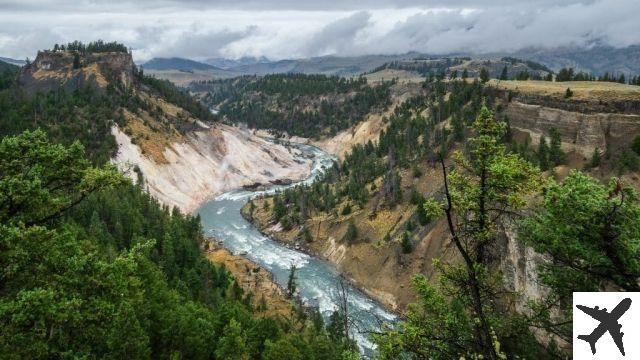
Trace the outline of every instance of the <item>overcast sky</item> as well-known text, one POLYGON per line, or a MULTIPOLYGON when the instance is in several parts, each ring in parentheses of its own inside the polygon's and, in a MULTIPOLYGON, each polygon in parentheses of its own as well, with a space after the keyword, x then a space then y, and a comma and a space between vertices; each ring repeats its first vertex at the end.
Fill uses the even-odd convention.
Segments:
POLYGON ((89 0, 0 0, 0 55, 20 59, 34 56, 37 50, 74 40, 90 41, 95 39, 116 40, 133 48, 135 61, 143 61, 153 57, 183 57, 201 60, 213 57, 265 56, 272 59, 293 58, 327 55, 389 54, 416 51, 431 54, 501 52, 533 47, 585 46, 604 44, 621 47, 640 43, 640 0, 380 0, 213 0, 166 0, 162 1, 130 0, 93 1, 89 0))

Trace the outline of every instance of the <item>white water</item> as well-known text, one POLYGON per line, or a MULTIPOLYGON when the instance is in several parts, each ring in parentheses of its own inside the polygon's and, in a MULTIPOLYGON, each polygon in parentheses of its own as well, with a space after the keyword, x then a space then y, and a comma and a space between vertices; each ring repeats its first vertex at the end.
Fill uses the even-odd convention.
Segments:
MULTIPOLYGON (((265 190, 257 191, 237 190, 228 192, 204 204, 198 211, 201 217, 205 235, 213 236, 222 241, 223 246, 235 254, 242 254, 272 273, 279 284, 285 288, 291 266, 295 265, 297 269, 297 285, 304 302, 313 306, 317 306, 326 320, 338 307, 339 294, 338 289, 340 275, 334 267, 325 262, 298 251, 290 249, 263 235, 250 223, 241 216, 240 209, 250 199, 259 195, 272 194, 298 184, 273 186, 265 190)), ((354 324, 351 331, 363 354, 370 355, 375 348, 368 338, 368 332, 379 330, 382 322, 394 322, 396 317, 352 286, 348 286, 348 296, 349 314, 354 324)), ((333 165, 334 158, 316 147, 305 145, 296 145, 305 153, 314 155, 314 164, 310 177, 300 183, 309 184, 316 180, 326 169, 333 165)))

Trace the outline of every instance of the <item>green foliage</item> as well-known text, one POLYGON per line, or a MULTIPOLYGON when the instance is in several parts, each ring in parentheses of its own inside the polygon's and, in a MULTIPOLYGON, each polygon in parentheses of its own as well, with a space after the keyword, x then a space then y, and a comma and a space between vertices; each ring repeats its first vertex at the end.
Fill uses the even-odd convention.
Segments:
POLYGON ((640 276, 640 205, 635 191, 625 187, 615 178, 605 185, 574 169, 560 185, 551 180, 545 192, 543 201, 532 217, 525 219, 519 232, 519 238, 538 252, 548 256, 553 260, 542 265, 539 277, 552 291, 544 298, 531 304, 536 325, 560 336, 570 342, 572 336, 571 321, 572 315, 571 298, 574 291, 609 291, 613 288, 629 291, 640 291, 638 280, 640 276), (549 309, 560 309, 559 313, 551 313, 549 309))
POLYGON ((292 265, 290 269, 289 275, 287 283, 287 294, 289 298, 292 298, 295 294, 297 289, 297 285, 296 283, 297 279, 296 274, 296 266, 292 265))
POLYGON ((150 87, 160 94, 165 100, 186 110, 198 119, 211 121, 215 120, 213 114, 205 107, 191 96, 187 90, 179 88, 169 81, 162 79, 158 79, 152 76, 143 75, 140 79, 141 83, 150 87))
POLYGON ((544 201, 536 215, 526 220, 520 233, 521 238, 540 252, 550 254, 562 267, 546 267, 543 279, 559 291, 596 291, 604 287, 606 282, 611 282, 628 291, 636 291, 640 289, 637 279, 640 275, 640 208, 636 193, 630 188, 623 188, 618 179, 613 179, 606 185, 602 185, 595 180, 574 169, 561 185, 552 181, 545 193, 544 201))
POLYGON ((640 135, 637 135, 633 140, 631 147, 632 150, 638 155, 640 155, 640 135))
POLYGON ((539 143, 537 154, 538 164, 541 170, 544 171, 548 170, 550 165, 549 164, 549 148, 546 139, 543 134, 540 138, 539 143))
POLYGON ((332 353, 336 359, 347 347, 325 342, 325 348, 313 348, 327 336, 325 329, 318 329, 303 338, 287 336, 290 332, 307 331, 304 324, 293 327, 270 318, 253 320, 250 303, 225 269, 213 265, 199 252, 202 231, 199 219, 161 206, 138 187, 124 182, 121 175, 110 166, 94 167, 85 159, 82 147, 77 143, 66 147, 49 143, 41 130, 14 137, 5 137, 0 144, 0 184, 2 188, 0 230, 0 351, 8 359, 35 358, 241 358, 261 358, 266 341, 277 341, 284 347, 305 350, 305 358, 318 358, 332 353))
POLYGON ((386 109, 390 104, 390 83, 370 86, 364 77, 349 79, 336 76, 293 74, 276 74, 260 77, 249 76, 233 79, 197 83, 192 86, 197 91, 210 91, 202 100, 210 106, 219 107, 219 114, 233 123, 246 123, 252 127, 285 131, 290 134, 308 137, 316 137, 327 134, 332 135, 361 121, 369 113, 386 109))
POLYGON ((592 169, 600 166, 601 162, 601 158, 600 149, 596 147, 594 151, 590 160, 585 166, 586 169, 592 169))
POLYGON ((14 84, 20 70, 18 66, 0 61, 0 91, 8 88, 14 84))
POLYGON ((501 80, 508 80, 508 72, 506 64, 503 68, 503 69, 499 78, 501 80))
POLYGON ((573 93, 571 89, 569 88, 567 88, 564 95, 564 98, 568 98, 567 99, 572 97, 573 95, 573 93))
POLYGON ((225 327, 222 336, 218 342, 218 346, 215 352, 216 357, 220 359, 237 360, 249 360, 249 355, 247 351, 246 336, 242 330, 241 325, 233 317, 225 327))
POLYGON ((123 178, 114 167, 94 168, 84 157, 84 149, 78 141, 67 147, 50 144, 44 132, 43 131, 28 132, 16 137, 4 137, 0 143, 0 157, 3 161, 0 165, 0 191, 0 222, 14 225, 23 224, 28 226, 45 223, 59 217, 90 194, 101 189, 115 186, 124 182, 123 178))
POLYGON ((555 127, 551 127, 549 131, 550 137, 549 158, 549 162, 555 166, 561 165, 567 163, 567 157, 561 147, 561 134, 555 127))
POLYGON ((490 77, 488 70, 486 68, 482 68, 480 71, 479 76, 481 83, 485 83, 489 81, 490 77))
POLYGON ((344 236, 343 235, 342 241, 351 244, 355 243, 358 238, 358 230, 353 220, 352 220, 350 221, 349 221, 347 229, 344 236))
POLYGON ((401 246, 403 253, 408 254, 412 252, 413 252, 413 244, 410 235, 409 231, 405 231, 402 236, 401 241, 401 246))
POLYGON ((72 51, 77 52, 83 54, 100 53, 111 52, 121 52, 126 53, 129 51, 127 47, 121 43, 115 42, 106 42, 102 40, 99 40, 85 44, 81 42, 76 40, 65 45, 61 45, 55 44, 53 50, 54 51, 72 51))
POLYGON ((73 65, 73 69, 79 69, 81 66, 80 56, 78 52, 74 53, 73 65))
POLYGON ((500 358, 504 356, 503 351, 513 356, 535 355, 535 340, 518 315, 506 315, 490 299, 491 295, 504 290, 500 276, 489 276, 489 250, 496 245, 499 221, 507 212, 514 213, 525 205, 526 196, 536 191, 540 183, 536 168, 516 155, 508 153, 502 141, 506 131, 506 124, 495 120, 489 109, 482 106, 473 125, 475 137, 468 140, 469 153, 466 158, 460 153, 453 154, 456 167, 448 173, 442 162, 445 181, 445 204, 440 204, 434 199, 427 200, 424 205, 425 213, 431 216, 446 214, 450 233, 454 243, 464 261, 462 265, 436 265, 441 273, 441 288, 437 290, 426 283, 426 279, 419 277, 416 280, 422 306, 411 308, 407 321, 397 330, 391 330, 377 338, 384 358, 392 358, 406 352, 416 357, 453 358, 482 356, 486 358, 500 358))
POLYGON ((640 169, 640 157, 633 152, 626 150, 628 149, 623 149, 619 156, 618 163, 618 170, 620 174, 627 170, 636 171, 640 169))

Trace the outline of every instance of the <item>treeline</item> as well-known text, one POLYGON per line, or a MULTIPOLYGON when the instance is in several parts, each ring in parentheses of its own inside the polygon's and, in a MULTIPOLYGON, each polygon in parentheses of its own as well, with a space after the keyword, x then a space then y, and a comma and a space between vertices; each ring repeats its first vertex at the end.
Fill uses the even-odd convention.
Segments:
POLYGON ((335 76, 295 74, 280 74, 261 77, 245 77, 217 82, 192 84, 200 90, 208 88, 209 94, 202 99, 208 105, 217 107, 222 118, 231 123, 245 123, 254 128, 271 129, 305 137, 318 137, 322 135, 332 135, 361 121, 367 114, 377 111, 383 111, 390 103, 390 83, 373 86, 368 85, 365 78, 348 79, 335 76))
POLYGON ((606 72, 603 75, 597 76, 590 73, 579 71, 581 72, 577 72, 572 68, 562 68, 558 73, 556 77, 556 81, 560 82, 569 81, 590 81, 613 82, 624 84, 636 85, 640 85, 640 77, 636 76, 631 77, 631 76, 627 79, 623 73, 618 74, 606 72))
MULTIPOLYGON (((68 145, 79 139, 85 146, 88 157, 96 163, 105 163, 114 155, 118 147, 111 133, 111 128, 114 123, 123 127, 125 120, 119 109, 127 109, 134 113, 145 111, 158 118, 166 117, 162 111, 134 93, 131 87, 126 87, 113 77, 104 91, 91 84, 69 93, 61 90, 29 95, 14 86, 16 77, 9 72, 6 89, 0 91, 0 135, 16 135, 24 131, 39 128, 45 130, 52 141, 68 145)), ((141 71, 136 73, 136 81, 145 85, 158 95, 190 112, 194 117, 211 121, 215 118, 210 112, 184 90, 178 88, 170 82, 143 75, 141 71)), ((184 119, 172 119, 177 130, 185 128, 184 119)))
POLYGON ((93 41, 86 44, 76 40, 76 41, 71 42, 66 45, 62 44, 55 44, 52 50, 53 52, 62 51, 72 51, 77 52, 84 55, 93 53, 116 52, 122 52, 126 53, 130 50, 124 45, 115 41, 111 42, 106 42, 102 40, 93 41))
POLYGON ((196 100, 189 94, 188 90, 183 89, 176 86, 174 84, 167 80, 155 78, 154 76, 144 75, 143 70, 139 69, 136 76, 139 80, 141 84, 148 86, 154 90, 163 98, 168 102, 182 108, 192 114, 193 116, 202 120, 213 121, 215 118, 209 109, 208 109, 201 103, 196 100))
POLYGON ((15 80, 18 75, 20 69, 18 66, 0 61, 0 91, 10 87, 15 83, 15 80))

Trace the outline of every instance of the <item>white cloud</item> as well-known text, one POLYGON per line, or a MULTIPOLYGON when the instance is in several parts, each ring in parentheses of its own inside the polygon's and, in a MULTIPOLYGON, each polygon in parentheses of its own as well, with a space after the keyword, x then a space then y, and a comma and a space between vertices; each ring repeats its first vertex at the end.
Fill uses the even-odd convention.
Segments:
POLYGON ((426 0, 299 1, 289 0, 220 0, 208 3, 203 0, 150 2, 146 0, 101 2, 86 0, 80 2, 70 1, 0 0, 0 55, 18 58, 33 57, 38 49, 49 48, 54 44, 75 40, 89 41, 95 39, 116 40, 133 47, 136 60, 145 60, 154 56, 176 56, 200 59, 216 56, 238 57, 246 55, 286 58, 331 54, 348 55, 375 53, 403 53, 409 51, 432 53, 509 51, 530 47, 586 46, 595 42, 621 47, 640 43, 640 26, 636 16, 640 13, 640 0, 594 0, 582 1, 540 0, 536 1, 508 0, 426 0))

